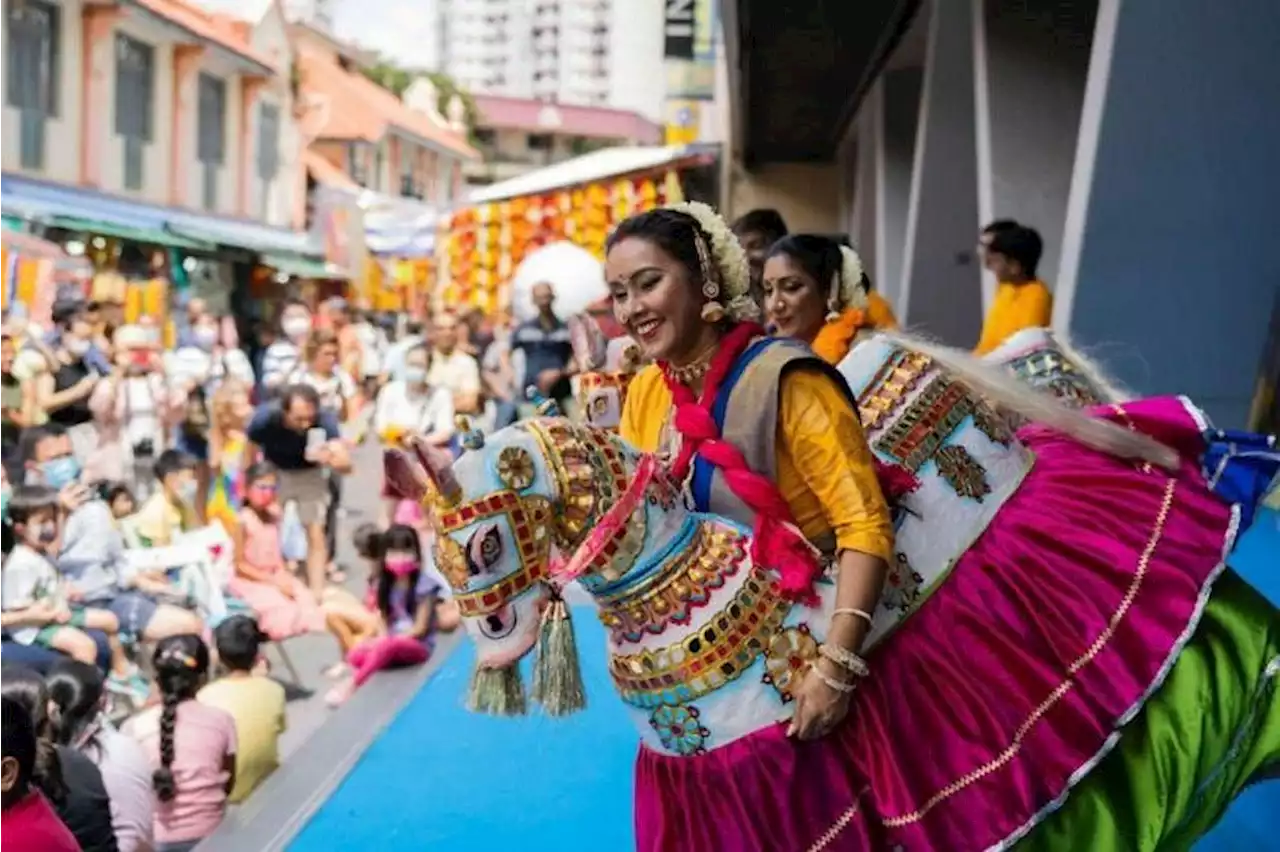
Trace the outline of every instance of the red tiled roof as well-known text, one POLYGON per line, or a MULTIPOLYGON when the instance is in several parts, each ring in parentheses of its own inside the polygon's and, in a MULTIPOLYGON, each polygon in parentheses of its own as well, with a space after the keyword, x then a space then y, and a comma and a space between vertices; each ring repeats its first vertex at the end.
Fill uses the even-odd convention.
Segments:
POLYGON ((486 128, 523 130, 533 132, 556 133, 593 138, 619 138, 632 141, 636 144, 660 144, 663 137, 663 127, 635 112, 608 108, 578 106, 499 96, 475 95, 474 99, 479 115, 479 125, 486 128))
POLYGON ((465 159, 478 159, 479 155, 460 135, 440 126, 427 115, 410 108, 391 92, 375 84, 358 71, 348 71, 333 61, 330 54, 308 47, 305 43, 298 45, 297 59, 303 91, 328 98, 327 119, 317 138, 379 141, 391 127, 432 142, 465 159))
POLYGON ((316 151, 306 150, 303 155, 303 161, 305 166, 317 182, 339 188, 358 191, 362 188, 345 172, 316 151))
POLYGON ((271 68, 277 68, 276 61, 253 48, 250 43, 251 26, 246 22, 240 21, 225 15, 214 15, 180 0, 132 0, 135 4, 207 41, 211 42, 255 63, 271 68))

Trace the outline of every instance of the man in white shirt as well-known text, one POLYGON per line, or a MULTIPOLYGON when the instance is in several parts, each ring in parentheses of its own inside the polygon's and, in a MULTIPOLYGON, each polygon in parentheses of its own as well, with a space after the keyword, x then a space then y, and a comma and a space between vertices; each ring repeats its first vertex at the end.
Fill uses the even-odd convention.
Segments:
POLYGON ((480 410, 481 387, 479 367, 476 358, 458 349, 458 319, 447 312, 436 319, 432 334, 433 351, 427 382, 434 387, 447 389, 453 396, 455 410, 459 413, 471 415, 478 414, 480 410))

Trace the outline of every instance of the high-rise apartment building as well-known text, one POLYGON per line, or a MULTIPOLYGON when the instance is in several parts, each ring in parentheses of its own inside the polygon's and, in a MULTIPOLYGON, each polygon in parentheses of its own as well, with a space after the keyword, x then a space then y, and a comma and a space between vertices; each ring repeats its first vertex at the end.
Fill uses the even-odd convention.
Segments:
POLYGON ((656 120, 661 115, 665 84, 662 69, 662 3, 657 0, 435 0, 438 41, 434 46, 435 67, 455 78, 464 89, 477 93, 586 106, 599 106, 634 111, 656 120))

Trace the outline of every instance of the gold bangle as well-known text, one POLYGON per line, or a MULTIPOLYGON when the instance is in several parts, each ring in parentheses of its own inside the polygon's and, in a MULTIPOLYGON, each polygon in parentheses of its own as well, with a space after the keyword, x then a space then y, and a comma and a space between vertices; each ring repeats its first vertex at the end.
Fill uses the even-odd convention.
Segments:
POLYGON ((873 624, 873 618, 871 614, 864 610, 858 608, 848 607, 837 608, 832 611, 832 617, 840 615, 851 615, 864 620, 869 626, 873 624))
POLYGON ((826 674, 816 664, 811 666, 811 671, 826 685, 836 691, 846 694, 853 692, 856 687, 856 683, 843 682, 826 674))
POLYGON ((838 666, 848 671, 857 677, 867 677, 869 673, 869 668, 865 660, 857 654, 843 647, 825 642, 818 649, 821 656, 829 660, 838 666))

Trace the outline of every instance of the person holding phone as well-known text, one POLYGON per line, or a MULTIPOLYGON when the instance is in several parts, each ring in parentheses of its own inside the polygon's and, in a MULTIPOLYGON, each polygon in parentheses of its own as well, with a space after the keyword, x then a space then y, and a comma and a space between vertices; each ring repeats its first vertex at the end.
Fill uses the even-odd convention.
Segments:
MULTIPOLYGON (((293 383, 284 389, 278 401, 260 407, 250 422, 247 432, 248 440, 261 451, 262 457, 278 469, 278 496, 280 504, 295 503, 299 519, 306 529, 308 542, 306 568, 308 586, 319 601, 325 589, 327 558, 325 521, 330 499, 330 491, 327 478, 331 473, 344 474, 351 470, 350 454, 341 436, 339 424, 333 412, 322 408, 319 394, 313 386, 293 383)), ((246 457, 254 458, 251 447, 246 457)))

